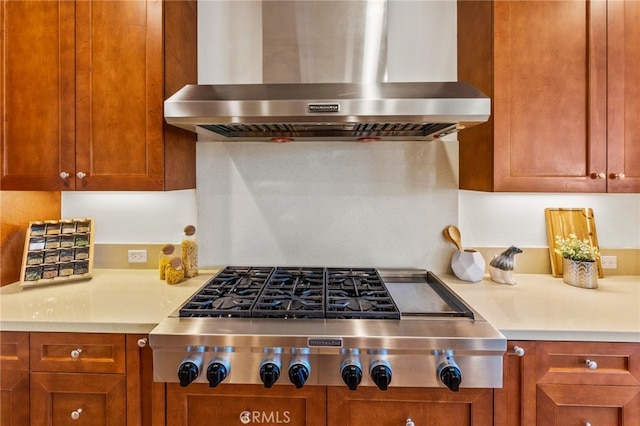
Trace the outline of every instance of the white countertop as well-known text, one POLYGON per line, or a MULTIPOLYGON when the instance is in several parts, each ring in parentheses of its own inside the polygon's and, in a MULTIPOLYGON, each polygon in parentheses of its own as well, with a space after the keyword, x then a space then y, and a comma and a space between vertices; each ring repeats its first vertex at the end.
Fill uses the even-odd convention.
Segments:
POLYGON ((199 276, 186 280, 174 285, 168 285, 158 277, 158 272, 154 270, 104 269, 94 269, 93 278, 89 280, 21 289, 18 282, 0 288, 0 330, 21 331, 111 332, 122 333, 148 333, 162 320, 174 311, 203 285, 213 272, 201 272, 199 276))
MULTIPOLYGON (((509 339, 516 340, 574 340, 640 342, 640 276, 611 276, 600 279, 598 289, 582 289, 563 284, 562 279, 540 274, 515 274, 516 286, 497 284, 486 277, 479 283, 462 282, 452 276, 440 275, 443 280, 462 298, 509 339)), ((202 272, 199 276, 174 285, 167 285, 158 278, 156 270, 95 269, 92 280, 21 289, 17 283, 0 288, 0 330, 19 331, 115 332, 122 333, 147 333, 197 291, 215 271, 202 272)))
POLYGON ((511 340, 573 340, 627 342, 640 342, 640 276, 606 276, 598 280, 598 288, 594 289, 577 288, 563 283, 562 279, 542 274, 513 274, 518 285, 512 286, 495 283, 486 275, 482 281, 475 283, 461 281, 452 276, 441 277, 458 295, 466 301, 481 315, 511 340))

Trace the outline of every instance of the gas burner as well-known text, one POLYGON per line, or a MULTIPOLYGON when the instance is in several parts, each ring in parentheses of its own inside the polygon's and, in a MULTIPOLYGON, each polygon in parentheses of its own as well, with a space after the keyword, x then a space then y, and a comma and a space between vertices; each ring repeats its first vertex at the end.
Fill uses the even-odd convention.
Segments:
POLYGON ((365 318, 400 319, 400 314, 376 269, 287 267, 271 268, 227 267, 212 279, 188 302, 181 309, 179 315, 183 317, 241 317, 264 318, 365 318))
POLYGON ((266 281, 273 271, 273 268, 227 267, 207 282, 195 296, 180 309, 180 317, 223 317, 227 316, 240 317, 250 317, 252 307, 266 281))
POLYGON ((324 280, 325 274, 323 268, 276 268, 266 285, 253 310, 253 317, 288 318, 324 318, 324 280))
POLYGON ((327 317, 338 318, 367 318, 400 319, 400 314, 377 271, 373 269, 334 269, 328 269, 327 276, 327 317))

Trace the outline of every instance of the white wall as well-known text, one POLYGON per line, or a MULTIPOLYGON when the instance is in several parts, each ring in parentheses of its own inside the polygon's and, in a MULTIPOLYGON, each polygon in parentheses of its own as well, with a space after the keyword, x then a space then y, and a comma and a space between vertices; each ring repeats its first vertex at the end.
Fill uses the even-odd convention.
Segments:
MULTIPOLYGON (((457 142, 420 143, 416 142, 367 144, 314 143, 282 144, 200 142, 197 148, 197 190, 168 192, 100 193, 64 192, 62 200, 64 217, 92 217, 96 220, 96 243, 160 243, 178 241, 184 224, 196 223, 201 246, 201 264, 206 267, 227 264, 288 264, 400 266, 426 267, 437 272, 446 271, 451 249, 440 233, 446 224, 460 224, 465 246, 471 247, 519 245, 523 247, 546 247, 544 207, 593 207, 595 212, 599 241, 603 248, 640 248, 640 194, 620 195, 577 194, 489 194, 457 190, 457 142)), ((416 42, 415 34, 391 33, 389 55, 395 57, 390 79, 412 81, 422 79, 455 80, 455 1, 401 2, 389 15, 390 20, 400 19, 406 28, 411 20, 425 31, 416 42)), ((241 13, 246 26, 230 25, 215 9, 221 1, 201 1, 199 5, 200 82, 256 82, 261 76, 260 66, 242 66, 250 56, 260 54, 258 17, 252 1, 234 2, 235 13, 241 13), (215 42, 230 33, 242 38, 247 50, 233 52, 234 61, 231 66, 220 66, 221 54, 230 47, 215 42)))
POLYGON ((640 194, 581 194, 543 193, 539 194, 523 193, 486 193, 471 191, 459 191, 459 223, 465 247, 499 247, 513 245, 525 247, 548 247, 544 210, 548 207, 568 207, 593 208, 598 242, 601 248, 640 248, 640 194))

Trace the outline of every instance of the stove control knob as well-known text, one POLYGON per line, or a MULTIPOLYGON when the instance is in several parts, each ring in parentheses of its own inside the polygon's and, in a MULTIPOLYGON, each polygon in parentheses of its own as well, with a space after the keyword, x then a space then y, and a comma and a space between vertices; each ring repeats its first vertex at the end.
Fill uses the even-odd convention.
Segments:
POLYGON ((179 367, 178 373, 178 377, 180 382, 180 387, 186 387, 198 377, 199 373, 199 368, 197 364, 192 361, 186 360, 181 363, 179 367))
POLYGON ((260 367, 260 378, 263 383, 265 388, 270 388, 276 383, 280 376, 280 365, 272 360, 263 362, 260 367))
POLYGON ((359 363, 350 362, 344 364, 341 370, 341 375, 344 382, 350 390, 355 391, 361 382, 362 378, 362 369, 359 363))
POLYGON ((452 391, 455 392, 459 391, 459 387, 462 381, 462 376, 461 371, 455 362, 451 358, 447 358, 447 360, 441 363, 438 367, 438 374, 440 381, 452 391))
POLYGON ((392 371, 390 366, 388 362, 383 360, 378 360, 371 363, 370 368, 370 374, 372 381, 377 385, 379 389, 384 391, 387 390, 392 378, 392 371))
POLYGON ((289 378, 292 384, 294 384, 298 389, 302 388, 308 379, 310 374, 310 367, 308 363, 303 361, 298 360, 291 363, 288 372, 289 378))
POLYGON ((206 375, 210 387, 215 387, 225 380, 228 375, 230 371, 229 361, 219 358, 212 360, 209 364, 207 368, 206 375))

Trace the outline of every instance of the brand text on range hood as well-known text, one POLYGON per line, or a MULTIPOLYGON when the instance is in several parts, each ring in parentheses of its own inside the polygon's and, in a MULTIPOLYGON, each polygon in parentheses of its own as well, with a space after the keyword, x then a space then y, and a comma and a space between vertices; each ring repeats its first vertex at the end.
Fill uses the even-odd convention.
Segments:
POLYGON ((314 140, 432 140, 453 132, 487 121, 490 115, 490 99, 472 86, 463 82, 368 82, 364 83, 301 83, 279 84, 199 85, 188 85, 165 101, 164 112, 167 123, 198 133, 201 140, 246 140, 269 141, 314 140))

